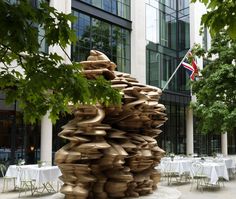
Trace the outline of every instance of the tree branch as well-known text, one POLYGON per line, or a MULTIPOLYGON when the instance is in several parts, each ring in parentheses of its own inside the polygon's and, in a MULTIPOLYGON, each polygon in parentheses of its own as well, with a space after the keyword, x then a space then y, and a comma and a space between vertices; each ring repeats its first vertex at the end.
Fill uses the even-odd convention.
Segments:
POLYGON ((63 51, 69 60, 70 60, 71 64, 73 64, 73 63, 70 57, 63 47, 59 44, 60 47, 63 51))

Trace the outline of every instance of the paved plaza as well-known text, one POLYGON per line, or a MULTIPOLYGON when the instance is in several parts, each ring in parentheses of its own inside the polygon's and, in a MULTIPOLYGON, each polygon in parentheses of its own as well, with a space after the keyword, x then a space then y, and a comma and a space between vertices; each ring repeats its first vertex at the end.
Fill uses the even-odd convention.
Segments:
MULTIPOLYGON (((190 192, 190 188, 192 186, 188 183, 189 184, 172 185, 168 186, 166 181, 162 181, 159 185, 159 187, 157 191, 150 195, 142 197, 139 198, 142 199, 201 199, 232 199, 236 197, 236 178, 234 178, 227 182, 225 182, 225 186, 220 188, 205 189, 202 191, 198 190, 194 187, 190 192)), ((29 192, 25 192, 27 193, 22 193, 20 198, 30 198, 51 199, 60 199, 64 198, 62 194, 58 193, 52 194, 46 194, 31 196, 29 192)), ((0 193, 0 199, 17 199, 18 197, 18 192, 16 191, 10 191, 12 192, 0 193)), ((0 188, 2 191, 3 182, 1 177, 0 182, 0 188)), ((56 184, 55 187, 56 189, 56 184)))

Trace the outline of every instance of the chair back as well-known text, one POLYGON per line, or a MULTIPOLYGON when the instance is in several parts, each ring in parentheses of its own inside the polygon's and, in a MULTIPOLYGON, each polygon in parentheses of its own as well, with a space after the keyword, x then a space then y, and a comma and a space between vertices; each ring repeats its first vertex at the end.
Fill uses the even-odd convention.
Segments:
POLYGON ((170 161, 165 161, 165 162, 163 166, 163 170, 166 174, 166 172, 170 172, 171 168, 171 166, 169 162, 170 161))
POLYGON ((0 164, 0 173, 2 176, 3 178, 5 176, 6 168, 7 167, 3 164, 0 164))
POLYGON ((193 162, 192 164, 192 168, 193 176, 198 176, 203 174, 203 166, 201 162, 193 162))
POLYGON ((17 166, 17 169, 19 180, 22 181, 26 180, 26 178, 25 174, 24 169, 21 168, 21 166, 17 166))
POLYGON ((166 173, 171 172, 176 172, 178 170, 177 166, 179 165, 172 163, 174 162, 168 161, 167 160, 164 166, 166 166, 164 168, 164 172, 168 172, 166 173))

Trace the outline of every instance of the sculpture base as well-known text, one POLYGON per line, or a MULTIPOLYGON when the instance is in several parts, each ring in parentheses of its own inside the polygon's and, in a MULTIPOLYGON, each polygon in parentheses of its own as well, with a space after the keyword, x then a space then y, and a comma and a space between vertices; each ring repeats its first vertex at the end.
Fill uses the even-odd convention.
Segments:
MULTIPOLYGON (((145 196, 135 197, 137 198, 132 197, 126 198, 124 199, 179 199, 181 196, 181 192, 179 191, 175 188, 168 187, 164 186, 158 186, 158 190, 157 188, 153 193, 145 196)), ((60 193, 59 193, 52 195, 52 199, 64 199, 64 194, 60 193)))

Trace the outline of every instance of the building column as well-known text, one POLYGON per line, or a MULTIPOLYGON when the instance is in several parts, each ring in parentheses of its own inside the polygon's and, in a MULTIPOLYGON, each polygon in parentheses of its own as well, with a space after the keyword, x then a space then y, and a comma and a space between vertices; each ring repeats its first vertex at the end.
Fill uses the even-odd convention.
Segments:
POLYGON ((145 30, 145 18, 146 20, 145 13, 145 1, 143 0, 138 0, 138 4, 137 1, 131 1, 131 13, 132 29, 136 31, 131 31, 131 75, 137 79, 140 83, 146 84, 146 67, 143 66, 146 66, 146 48, 147 42, 145 36, 146 35, 145 30))
POLYGON ((221 135, 221 146, 222 154, 225 156, 229 155, 228 154, 228 147, 227 136, 227 132, 223 133, 221 135))
POLYGON ((44 115, 41 121, 41 135, 40 152, 40 160, 45 162, 50 165, 52 164, 52 126, 53 128, 51 120, 49 118, 49 110, 45 116, 44 115))
POLYGON ((186 113, 186 154, 189 155, 187 154, 192 154, 194 153, 194 149, 193 134, 193 112, 191 108, 187 108, 186 113))
MULTIPOLYGON (((52 164, 52 144, 53 126, 51 121, 49 118, 49 112, 50 114, 49 110, 46 115, 42 117, 41 124, 41 139, 40 156, 42 161, 46 161, 48 164, 52 164)), ((58 12, 62 12, 67 14, 71 13, 71 1, 69 0, 61 0, 60 3, 56 0, 50 0, 50 6, 54 7, 58 12)), ((67 55, 71 56, 70 55, 70 51, 71 47, 69 44, 65 49, 67 56, 64 52, 58 45, 53 45, 55 46, 49 46, 49 52, 52 53, 56 53, 61 56, 62 56, 64 63, 71 63, 67 55)))

